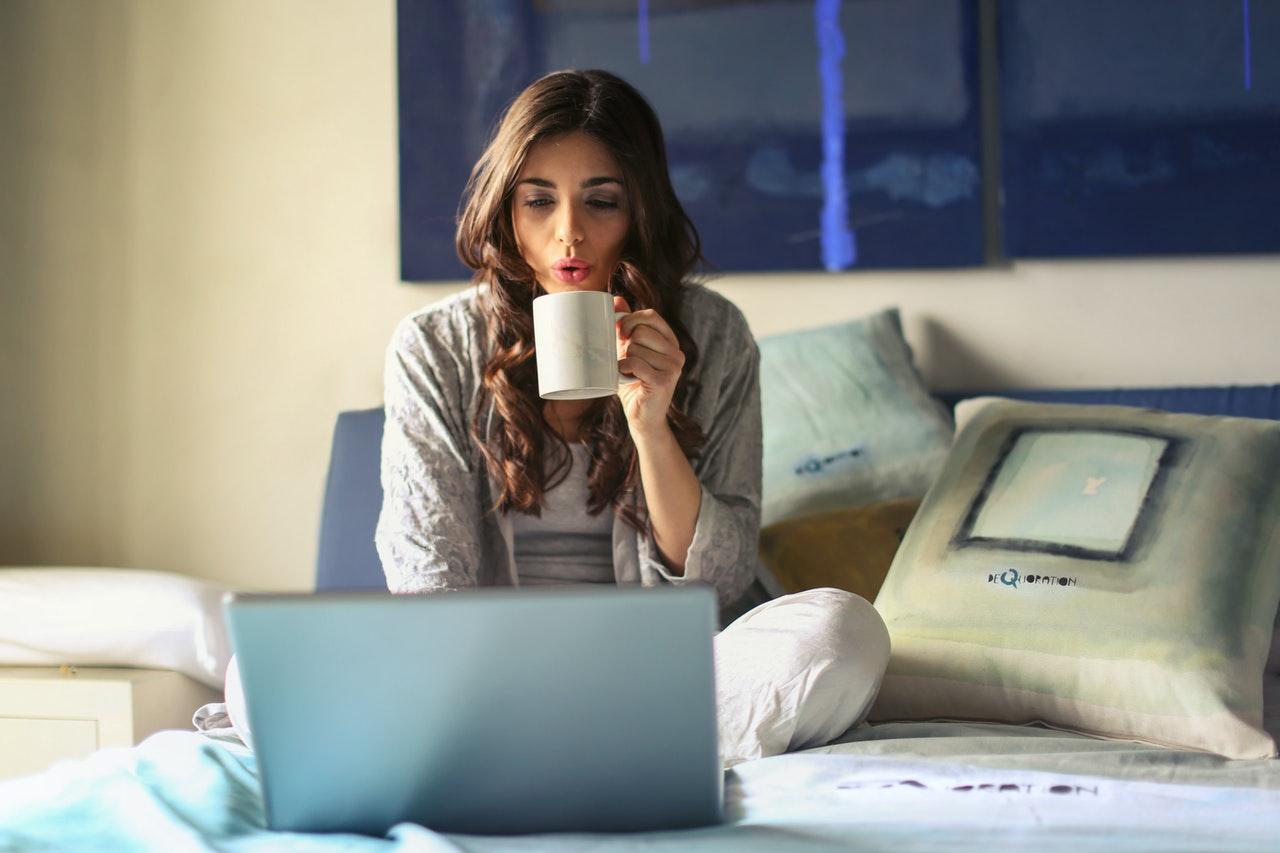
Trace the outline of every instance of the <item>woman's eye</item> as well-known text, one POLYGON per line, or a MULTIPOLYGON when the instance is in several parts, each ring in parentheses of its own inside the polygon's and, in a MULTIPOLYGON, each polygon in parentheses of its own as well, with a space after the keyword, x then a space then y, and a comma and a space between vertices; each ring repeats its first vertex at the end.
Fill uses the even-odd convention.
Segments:
POLYGON ((553 203, 550 199, 544 198, 533 198, 525 200, 525 206, 531 208, 539 208, 544 207, 553 203))
POLYGON ((587 202, 589 206, 602 210, 609 210, 616 209, 618 206, 617 202, 607 199, 592 199, 587 202))

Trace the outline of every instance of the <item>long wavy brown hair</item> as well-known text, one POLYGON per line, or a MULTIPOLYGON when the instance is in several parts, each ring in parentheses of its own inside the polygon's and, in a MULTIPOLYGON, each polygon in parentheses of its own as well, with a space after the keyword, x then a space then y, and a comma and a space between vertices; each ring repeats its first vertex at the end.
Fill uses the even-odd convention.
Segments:
MULTIPOLYGON (((501 486, 493 508, 540 515, 546 491, 564 480, 573 461, 566 442, 550 425, 538 394, 531 301, 543 292, 516 245, 511 210, 513 190, 530 148, 540 141, 581 130, 610 150, 620 168, 630 207, 631 224, 619 264, 610 281, 610 292, 624 297, 633 310, 654 309, 671 325, 686 359, 668 414, 668 423, 687 458, 694 459, 706 440, 700 425, 685 413, 699 352, 682 321, 683 286, 703 262, 699 235, 678 201, 670 180, 663 136, 656 114, 640 93, 617 76, 600 70, 554 72, 529 85, 506 110, 489 144, 473 169, 463 197, 456 237, 458 256, 474 271, 473 281, 480 286, 479 304, 487 322, 490 357, 483 371, 482 399, 471 429, 494 480, 501 486)), ((649 523, 629 500, 639 485, 638 457, 617 395, 594 400, 579 422, 579 435, 590 450, 588 511, 595 516, 609 506, 639 531, 649 523)))

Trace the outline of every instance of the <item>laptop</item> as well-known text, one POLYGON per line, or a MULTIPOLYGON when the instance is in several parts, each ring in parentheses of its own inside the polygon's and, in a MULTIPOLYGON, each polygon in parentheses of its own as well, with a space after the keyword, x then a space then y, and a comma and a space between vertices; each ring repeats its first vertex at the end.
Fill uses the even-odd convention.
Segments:
POLYGON ((715 596, 707 586, 658 588, 490 588, 420 596, 379 593, 229 594, 223 604, 239 666, 270 829, 282 831, 355 832, 379 836, 406 820, 440 832, 492 835, 555 832, 625 832, 685 828, 718 823, 722 817, 723 778, 717 750, 712 640, 716 616, 715 596))

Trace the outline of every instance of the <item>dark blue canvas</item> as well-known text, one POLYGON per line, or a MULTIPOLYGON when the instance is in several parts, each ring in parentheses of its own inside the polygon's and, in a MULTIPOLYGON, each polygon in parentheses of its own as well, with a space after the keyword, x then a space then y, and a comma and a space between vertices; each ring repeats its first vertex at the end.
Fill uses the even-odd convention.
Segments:
POLYGON ((1003 230, 1007 257, 1280 252, 1280 0, 1003 0, 999 6, 1003 230))
POLYGON ((466 278, 453 247, 455 215, 467 177, 502 109, 523 87, 548 71, 564 68, 605 68, 632 82, 653 105, 663 125, 676 192, 703 237, 704 253, 714 267, 727 271, 846 269, 975 265, 983 262, 982 188, 979 119, 976 0, 867 0, 765 3, 730 0, 712 3, 548 0, 398 0, 398 46, 402 278, 409 281, 466 278))

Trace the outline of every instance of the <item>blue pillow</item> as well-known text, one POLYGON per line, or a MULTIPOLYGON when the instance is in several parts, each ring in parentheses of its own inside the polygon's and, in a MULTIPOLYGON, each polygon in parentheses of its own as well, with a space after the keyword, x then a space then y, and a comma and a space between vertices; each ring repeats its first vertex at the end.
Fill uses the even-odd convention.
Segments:
POLYGON ((903 336, 898 309, 889 308, 858 320, 762 338, 759 342, 764 448, 763 469, 762 524, 880 501, 923 496, 945 460, 953 434, 949 412, 926 389, 914 365, 912 353, 903 336))

